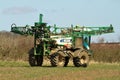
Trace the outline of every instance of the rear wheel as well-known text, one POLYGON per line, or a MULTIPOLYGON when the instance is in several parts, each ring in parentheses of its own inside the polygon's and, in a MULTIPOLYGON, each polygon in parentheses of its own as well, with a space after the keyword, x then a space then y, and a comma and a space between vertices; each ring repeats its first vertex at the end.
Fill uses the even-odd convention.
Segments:
POLYGON ((41 55, 36 55, 35 57, 34 52, 34 48, 32 48, 29 52, 29 62, 30 66, 42 66, 43 60, 43 56, 41 55))
POLYGON ((29 54, 29 62, 30 66, 36 66, 35 59, 35 58, 33 54, 29 54))
POLYGON ((87 67, 89 63, 89 56, 87 52, 87 51, 84 50, 82 51, 79 50, 80 51, 77 50, 76 52, 75 50, 75 54, 77 52, 78 56, 77 56, 73 58, 73 62, 76 67, 81 67, 79 66, 86 67, 87 67))
MULTIPOLYGON (((62 55, 59 53, 56 53, 52 54, 50 59, 51 63, 51 64, 53 67, 60 66, 66 67, 68 65, 69 61, 69 57, 66 57, 62 55)), ((64 54, 64 53, 63 52, 63 54, 64 54)))
POLYGON ((42 66, 43 62, 43 56, 41 55, 36 55, 35 58, 36 58, 37 66, 42 66))

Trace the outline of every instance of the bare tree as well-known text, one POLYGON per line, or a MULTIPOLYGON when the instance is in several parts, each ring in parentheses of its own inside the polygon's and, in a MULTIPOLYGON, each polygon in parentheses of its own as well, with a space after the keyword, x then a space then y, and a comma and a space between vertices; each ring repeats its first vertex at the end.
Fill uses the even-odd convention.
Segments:
POLYGON ((118 40, 120 43, 120 36, 118 36, 118 40))
POLYGON ((101 36, 98 40, 98 43, 104 43, 105 41, 106 40, 102 37, 101 36))

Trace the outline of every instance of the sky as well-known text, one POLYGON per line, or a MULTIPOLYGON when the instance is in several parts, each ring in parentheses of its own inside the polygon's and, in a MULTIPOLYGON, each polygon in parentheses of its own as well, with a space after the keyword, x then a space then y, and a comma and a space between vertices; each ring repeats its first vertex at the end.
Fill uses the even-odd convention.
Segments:
POLYGON ((116 42, 120 41, 120 33, 119 35, 120 29, 120 0, 0 0, 0 31, 6 30, 4 31, 10 31, 11 25, 13 23, 14 23, 19 26, 25 26, 26 24, 30 25, 34 25, 34 22, 37 22, 39 19, 39 14, 41 13, 44 15, 43 20, 45 22, 49 24, 47 25, 52 25, 56 24, 57 26, 64 27, 69 27, 72 23, 73 25, 88 26, 97 26, 99 27, 104 26, 108 26, 111 24, 113 25, 115 33, 106 34, 99 36, 95 36, 92 38, 94 42, 101 38, 103 38, 106 40, 104 41, 112 42, 116 42))

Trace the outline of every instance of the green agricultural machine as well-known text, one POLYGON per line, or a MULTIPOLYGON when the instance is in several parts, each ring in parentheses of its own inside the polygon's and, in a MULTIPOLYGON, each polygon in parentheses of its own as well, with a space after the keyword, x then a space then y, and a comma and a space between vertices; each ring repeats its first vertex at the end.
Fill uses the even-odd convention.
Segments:
POLYGON ((92 54, 92 52, 90 48, 91 36, 95 35, 99 35, 107 33, 111 33, 114 32, 113 29, 112 25, 103 27, 95 27, 75 26, 71 25, 71 27, 59 27, 55 25, 53 26, 47 26, 47 23, 44 23, 42 20, 43 15, 41 14, 40 13, 39 22, 34 22, 34 26, 31 26, 27 25, 23 27, 17 26, 15 25, 17 24, 12 24, 11 27, 11 32, 12 32, 23 35, 29 35, 34 36, 34 46, 29 52, 29 62, 30 66, 42 66, 43 62, 44 56, 47 56, 50 61, 51 65, 55 67, 58 66, 62 66, 66 67, 68 64, 70 59, 74 61, 73 62, 74 66, 79 67, 87 67, 87 66, 89 62, 90 57, 92 54))

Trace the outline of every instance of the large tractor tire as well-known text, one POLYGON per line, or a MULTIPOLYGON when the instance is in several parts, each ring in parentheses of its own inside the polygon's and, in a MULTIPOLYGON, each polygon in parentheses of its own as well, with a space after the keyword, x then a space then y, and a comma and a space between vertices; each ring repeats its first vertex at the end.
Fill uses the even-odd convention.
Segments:
POLYGON ((42 66, 43 62, 43 55, 36 55, 35 58, 36 58, 37 66, 42 66))
POLYGON ((43 56, 41 55, 36 55, 35 57, 34 52, 34 48, 32 48, 29 52, 29 62, 30 66, 42 66, 43 60, 43 56))
POLYGON ((36 66, 36 65, 35 61, 36 63, 35 58, 34 54, 29 53, 29 62, 30 66, 36 66))
POLYGON ((83 67, 87 67, 89 63, 89 56, 87 52, 88 51, 82 50, 83 51, 77 50, 73 53, 77 54, 77 56, 73 58, 73 60, 74 66, 78 67, 82 66, 83 67))
POLYGON ((68 65, 69 61, 69 57, 66 57, 61 54, 62 53, 57 52, 57 53, 52 54, 50 58, 51 65, 54 67, 59 66, 67 67, 66 66, 68 65))

